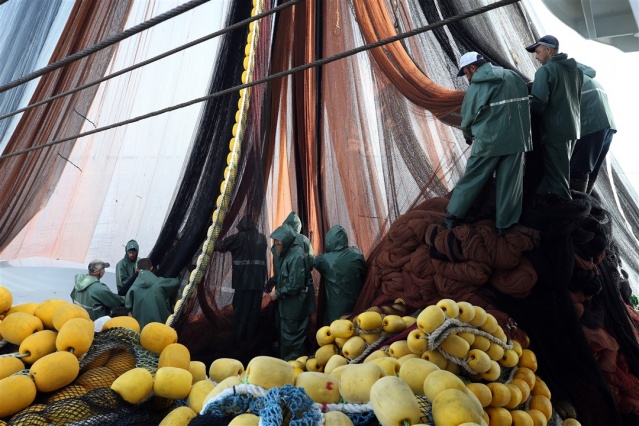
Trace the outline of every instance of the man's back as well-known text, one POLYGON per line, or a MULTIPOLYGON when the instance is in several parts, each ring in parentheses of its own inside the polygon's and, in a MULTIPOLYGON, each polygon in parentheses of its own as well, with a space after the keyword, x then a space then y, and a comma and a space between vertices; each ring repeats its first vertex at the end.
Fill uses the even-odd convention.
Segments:
POLYGON ((159 322, 164 323, 171 313, 171 309, 169 305, 169 298, 179 285, 179 278, 166 278, 158 277, 150 271, 146 270, 140 270, 138 276, 126 295, 126 307, 131 310, 133 316, 140 324, 141 328, 151 322, 159 322))
POLYGON ((478 156, 496 156, 528 151, 532 149, 530 129, 530 115, 527 88, 525 82, 514 72, 493 65, 488 62, 479 67, 473 76, 462 106, 462 122, 461 126, 466 139, 476 138, 472 146, 472 154, 478 156))
POLYGON ((120 306, 124 303, 124 299, 111 291, 106 284, 102 283, 98 278, 88 274, 77 274, 75 277, 75 284, 70 296, 75 303, 85 308, 89 314, 92 320, 94 320, 108 314, 111 308, 120 306))
POLYGON ((578 139, 580 135, 580 104, 583 81, 583 72, 578 68, 575 60, 563 53, 559 53, 551 57, 548 62, 537 70, 531 91, 531 112, 538 115, 541 119, 541 136, 542 142, 550 140, 557 141, 578 139))

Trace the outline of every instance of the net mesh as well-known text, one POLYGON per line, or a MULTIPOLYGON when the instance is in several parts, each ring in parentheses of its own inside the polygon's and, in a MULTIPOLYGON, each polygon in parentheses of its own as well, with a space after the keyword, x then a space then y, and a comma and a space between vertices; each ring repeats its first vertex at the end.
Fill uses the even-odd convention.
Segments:
MULTIPOLYGON (((334 224, 340 224, 368 258, 368 277, 355 311, 392 307, 400 297, 410 312, 449 296, 485 307, 514 335, 525 329, 539 353, 540 371, 559 400, 576 406, 586 425, 633 423, 639 411, 633 389, 638 389, 637 319, 619 294, 629 284, 622 267, 632 274, 639 269, 637 205, 610 161, 600 175, 594 197, 577 197, 573 203, 540 206, 534 197, 526 197, 523 222, 502 241, 494 237, 490 186, 473 212, 472 220, 450 232, 441 228, 448 193, 463 172, 468 149, 455 125, 459 122, 458 110, 468 82, 455 78, 458 57, 467 50, 479 51, 495 64, 515 70, 529 82, 537 67, 523 47, 538 37, 522 4, 514 4, 376 49, 251 88, 239 143, 241 148, 230 191, 217 203, 228 179, 225 175, 240 93, 233 93, 212 99, 203 105, 178 187, 158 239, 150 255, 162 276, 181 276, 183 291, 172 324, 194 358, 207 362, 220 357, 232 357, 247 362, 253 355, 272 354, 275 337, 274 305, 263 299, 258 338, 238 345, 232 341, 231 259, 201 245, 231 234, 241 217, 252 215, 260 231, 268 236, 293 209, 298 213, 315 252, 323 252, 325 232, 334 224), (218 211, 218 223, 211 229, 212 213, 218 211)), ((310 0, 260 21, 260 37, 252 42, 253 80, 486 5, 489 1, 363 0, 326 2, 310 0)), ((83 422, 150 421, 134 408, 99 386, 107 368, 116 376, 134 365, 152 369, 158 359, 138 347, 135 335, 101 333, 83 360, 83 382, 68 392, 88 391, 85 395, 51 403, 41 412, 19 414, 32 416, 34 424, 61 417, 59 405, 79 401, 73 415, 85 416, 87 404, 94 414, 83 422), (107 405, 117 414, 99 411, 107 405)), ((240 84, 247 54, 247 28, 223 35, 208 92, 213 93, 240 84)), ((28 182, 17 205, 3 204, 15 226, 5 227, 5 240, 20 227, 22 212, 34 208, 27 190, 42 180, 46 164, 34 171, 22 166, 28 182)), ((538 149, 526 155, 526 195, 535 186, 541 172, 538 149)), ((251 1, 229 1, 227 26, 251 16, 251 1)), ((142 405, 151 413, 162 412, 173 403, 156 398, 142 405)), ((323 297, 322 281, 316 275, 316 296, 323 297)), ((261 5, 265 10, 281 2, 266 0, 261 5)))

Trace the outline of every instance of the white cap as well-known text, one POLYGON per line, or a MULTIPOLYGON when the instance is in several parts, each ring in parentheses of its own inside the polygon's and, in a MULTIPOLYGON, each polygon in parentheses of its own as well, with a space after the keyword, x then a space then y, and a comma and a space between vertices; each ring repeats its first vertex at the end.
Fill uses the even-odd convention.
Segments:
POLYGON ((464 75, 463 68, 471 64, 484 59, 481 55, 476 52, 472 51, 473 52, 468 52, 463 55, 460 59, 459 64, 459 70, 456 77, 460 77, 464 75))

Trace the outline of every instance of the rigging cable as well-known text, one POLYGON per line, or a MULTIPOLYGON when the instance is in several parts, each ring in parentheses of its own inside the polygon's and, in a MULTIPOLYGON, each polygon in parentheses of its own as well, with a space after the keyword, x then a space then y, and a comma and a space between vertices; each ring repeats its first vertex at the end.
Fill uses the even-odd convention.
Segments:
POLYGON ((75 53, 49 65, 20 78, 0 86, 0 94, 11 88, 18 86, 87 56, 105 48, 165 21, 188 11, 210 0, 192 0, 189 2, 181 5, 173 9, 148 20, 129 29, 108 38, 90 47, 75 53))
MULTIPOLYGON (((48 98, 1 116, 0 120, 10 117, 72 94, 121 75, 159 60, 206 41, 247 25, 252 22, 291 6, 305 0, 291 0, 283 4, 260 14, 256 15, 237 23, 188 43, 139 63, 128 67, 104 77, 67 91, 48 98)), ((0 94, 3 90, 0 86, 0 94)))
POLYGON ((503 0, 457 15, 416 29, 349 50, 333 56, 315 61, 273 74, 258 80, 235 86, 218 92, 169 107, 96 129, 29 148, 0 156, 0 160, 20 155, 77 139, 82 137, 101 132, 149 118, 205 101, 260 84, 272 81, 309 68, 320 66, 378 47, 447 25, 451 23, 484 13, 491 10, 518 2, 521 0, 503 0))

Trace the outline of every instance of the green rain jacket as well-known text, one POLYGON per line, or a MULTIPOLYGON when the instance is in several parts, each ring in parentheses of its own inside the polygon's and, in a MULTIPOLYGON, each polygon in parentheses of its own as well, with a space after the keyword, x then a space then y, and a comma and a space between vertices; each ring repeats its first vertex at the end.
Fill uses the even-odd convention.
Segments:
POLYGON ((139 252, 139 246, 136 240, 130 240, 126 245, 125 250, 125 254, 124 258, 119 261, 116 266, 116 283, 119 294, 123 288, 124 284, 135 274, 137 265, 137 261, 135 262, 130 261, 127 255, 129 250, 134 249, 139 252))
POLYGON ((306 257, 302 249, 296 242, 296 233, 289 225, 281 225, 269 236, 282 242, 282 251, 280 255, 280 269, 275 290, 278 300, 278 308, 280 317, 284 319, 301 320, 313 314, 316 308, 314 290, 306 264, 306 257))
POLYGON ((524 152, 532 150, 530 115, 528 93, 526 84, 517 74, 512 71, 486 63, 479 67, 472 77, 471 83, 464 98, 461 111, 462 119, 461 128, 466 140, 470 140, 474 137, 471 154, 478 157, 486 157, 499 156, 524 152))
POLYGON ((578 62, 577 66, 582 70, 584 77, 580 107, 581 137, 600 130, 609 128, 615 131, 617 130, 608 101, 607 95, 603 87, 594 79, 596 75, 596 71, 592 68, 578 62))
MULTIPOLYGON (((314 252, 309 239, 304 235, 300 233, 302 226, 301 220, 295 212, 291 212, 284 221, 283 225, 288 225, 294 230, 296 243, 301 247, 306 256, 306 263, 309 275, 312 269, 313 263, 314 252)), ((273 245, 271 251, 274 261, 274 276, 276 279, 279 274, 279 263, 280 265, 279 257, 273 245)))
POLYGON ((74 303, 79 305, 85 308, 93 321, 105 315, 109 315, 110 309, 124 304, 124 297, 119 296, 111 291, 107 285, 101 282, 97 277, 86 274, 77 274, 75 277, 75 284, 71 293, 71 297, 74 303))
POLYGON ((171 296, 177 289, 180 283, 178 278, 167 278, 157 277, 153 272, 146 270, 141 270, 126 296, 126 307, 131 310, 133 317, 139 322, 141 330, 147 324, 151 322, 156 322, 165 323, 171 313, 169 302, 171 296))
POLYGON ((548 62, 536 71, 531 91, 531 101, 530 105, 531 113, 538 115, 541 123, 540 134, 542 143, 550 141, 557 142, 561 141, 576 140, 580 138, 580 102, 583 83, 583 73, 577 66, 577 62, 573 59, 568 59, 567 54, 561 53, 550 58, 548 62))
POLYGON ((366 263, 364 257, 358 247, 348 247, 348 236, 342 226, 336 225, 331 228, 326 235, 326 252, 314 258, 314 266, 325 279, 325 288, 327 300, 326 312, 324 318, 324 323, 329 324, 334 320, 351 311, 357 300, 362 289, 366 268, 366 263))

